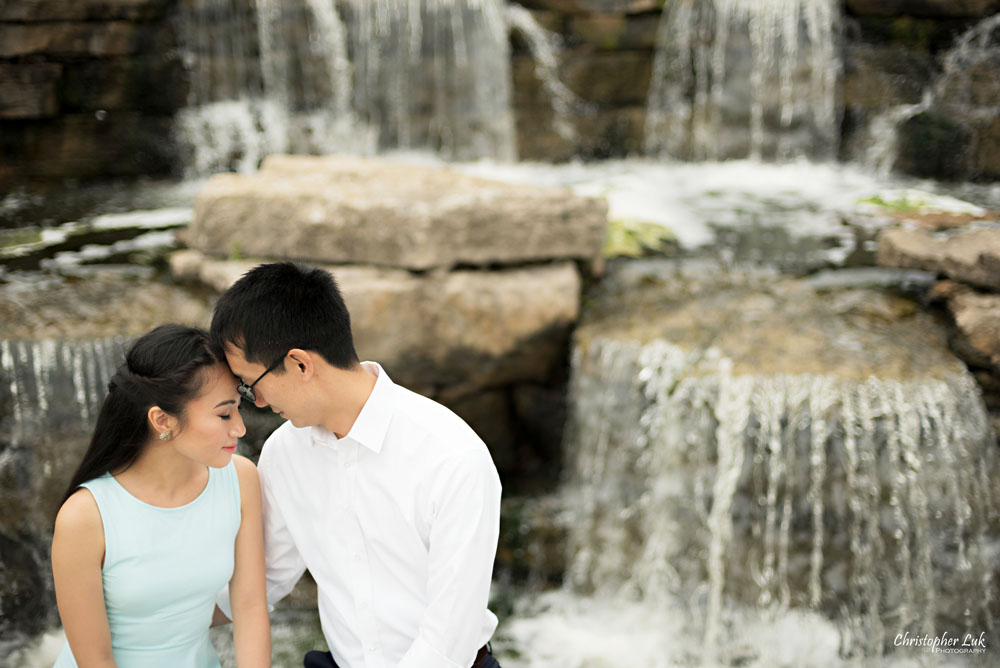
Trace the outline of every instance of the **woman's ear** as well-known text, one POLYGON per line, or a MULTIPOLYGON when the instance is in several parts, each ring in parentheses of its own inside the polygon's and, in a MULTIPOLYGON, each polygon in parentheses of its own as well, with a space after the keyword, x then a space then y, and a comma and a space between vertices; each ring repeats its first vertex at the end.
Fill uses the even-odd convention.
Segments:
POLYGON ((293 348, 287 354, 295 366, 293 371, 301 375, 303 380, 309 380, 314 374, 316 370, 315 364, 316 360, 312 353, 303 349, 293 348))
POLYGON ((168 440, 174 436, 177 432, 179 422, 175 417, 167 413, 157 406, 153 406, 149 410, 147 414, 149 422, 154 432, 154 435, 158 435, 161 440, 168 440))

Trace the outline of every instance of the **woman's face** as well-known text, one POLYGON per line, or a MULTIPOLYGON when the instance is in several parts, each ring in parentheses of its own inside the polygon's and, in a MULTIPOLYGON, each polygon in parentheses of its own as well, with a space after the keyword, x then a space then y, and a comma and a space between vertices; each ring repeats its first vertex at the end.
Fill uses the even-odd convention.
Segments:
POLYGON ((238 383, 227 366, 220 364, 202 371, 203 386, 200 394, 188 403, 179 430, 170 442, 180 454, 205 465, 220 468, 227 465, 236 449, 237 439, 247 432, 238 408, 240 399, 236 389, 238 383))

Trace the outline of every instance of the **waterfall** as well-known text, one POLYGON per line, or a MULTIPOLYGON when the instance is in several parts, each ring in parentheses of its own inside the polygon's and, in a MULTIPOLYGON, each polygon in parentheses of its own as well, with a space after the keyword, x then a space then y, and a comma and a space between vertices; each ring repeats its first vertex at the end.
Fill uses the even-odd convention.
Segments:
POLYGON ((571 118, 574 107, 578 107, 582 104, 578 98, 559 78, 559 44, 558 37, 542 28, 527 9, 519 5, 509 5, 507 9, 507 16, 512 28, 520 32, 528 46, 535 63, 535 74, 548 96, 553 114, 553 125, 556 132, 561 138, 574 143, 577 141, 577 132, 571 118))
MULTIPOLYGON (((994 15, 984 19, 963 33, 944 56, 942 71, 926 90, 920 103, 893 107, 881 113, 870 122, 867 129, 870 139, 863 161, 884 175, 893 168, 899 152, 898 148, 899 130, 905 122, 925 112, 936 112, 974 132, 977 125, 992 123, 996 115, 996 101, 991 93, 999 80, 995 64, 1000 56, 1000 15, 994 15), (995 82, 991 88, 982 84, 987 77, 995 82)), ((969 149, 976 151, 974 143, 969 149)))
POLYGON ((123 339, 111 338, 76 342, 50 339, 33 342, 0 340, 0 376, 10 397, 10 413, 0 414, 0 422, 7 439, 4 448, 14 451, 35 446, 37 442, 55 429, 62 431, 90 431, 107 391, 107 383, 122 359, 125 344, 123 339))
POLYGON ((654 67, 647 104, 645 147, 649 154, 691 160, 714 160, 749 156, 756 159, 831 158, 836 154, 839 119, 834 95, 839 65, 836 50, 839 19, 839 5, 832 0, 777 0, 766 2, 755 0, 678 0, 665 9, 658 32, 654 67))
POLYGON ((516 154, 510 83, 510 65, 507 18, 502 0, 252 0, 194 0, 182 9, 181 31, 191 79, 188 107, 178 114, 177 133, 193 175, 223 170, 252 171, 268 153, 283 152, 318 154, 341 152, 363 154, 394 150, 432 150, 447 158, 515 160, 516 154))
POLYGON ((50 340, 32 342, 0 340, 0 481, 0 508, 6 509, 0 521, 0 656, 23 643, 25 637, 42 631, 57 622, 48 561, 51 527, 64 487, 89 441, 90 432, 106 392, 106 385, 122 357, 125 342, 119 338, 75 342, 50 340))
POLYGON ((988 537, 1000 521, 995 445, 978 389, 967 373, 944 379, 845 378, 810 374, 761 375, 735 372, 730 361, 715 349, 692 353, 661 339, 643 343, 594 336, 573 351, 569 442, 574 443, 568 488, 568 586, 575 592, 623 592, 627 599, 662 601, 672 596, 701 601, 704 665, 716 665, 721 656, 727 607, 737 602, 774 619, 793 608, 815 611, 837 621, 844 655, 881 656, 899 633, 993 632, 995 540, 988 537))

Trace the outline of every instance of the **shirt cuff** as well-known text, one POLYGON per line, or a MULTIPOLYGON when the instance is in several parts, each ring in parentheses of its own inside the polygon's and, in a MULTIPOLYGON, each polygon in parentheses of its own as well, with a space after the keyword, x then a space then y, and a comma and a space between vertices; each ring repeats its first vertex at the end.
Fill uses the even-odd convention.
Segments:
POLYGON ((441 653, 425 641, 422 637, 418 636, 400 662, 397 668, 469 668, 475 658, 475 654, 469 659, 468 666, 464 666, 455 662, 441 653))

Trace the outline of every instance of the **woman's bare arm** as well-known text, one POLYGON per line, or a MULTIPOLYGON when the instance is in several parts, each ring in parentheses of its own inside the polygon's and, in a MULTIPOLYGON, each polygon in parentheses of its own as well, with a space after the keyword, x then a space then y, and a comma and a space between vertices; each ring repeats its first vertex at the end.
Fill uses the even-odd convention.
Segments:
POLYGON ((234 456, 240 486, 242 521, 236 540, 234 573, 230 582, 230 597, 233 615, 233 634, 236 660, 239 668, 271 668, 271 652, 270 631, 266 597, 264 548, 261 512, 261 497, 260 484, 256 469, 252 462, 240 456, 234 456))
POLYGON ((52 568, 58 609, 70 648, 79 668, 115 668, 111 644, 110 632, 103 592, 102 569, 105 552, 105 540, 100 511, 92 495, 85 489, 80 489, 67 499, 57 515, 52 544, 52 568))

